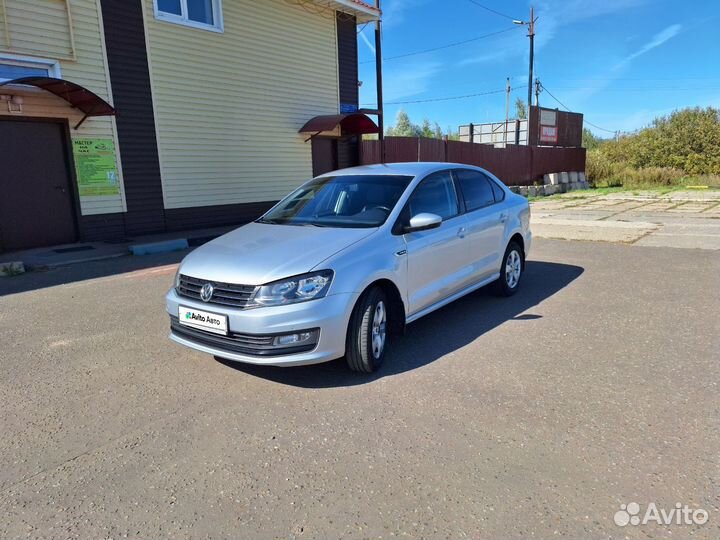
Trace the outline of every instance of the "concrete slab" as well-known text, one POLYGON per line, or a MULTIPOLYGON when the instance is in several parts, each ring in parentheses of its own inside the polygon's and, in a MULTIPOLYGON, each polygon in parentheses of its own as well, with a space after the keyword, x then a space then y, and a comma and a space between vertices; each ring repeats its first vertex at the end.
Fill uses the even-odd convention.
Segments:
POLYGON ((534 236, 544 238, 630 243, 635 242, 647 234, 657 230, 660 226, 652 223, 603 221, 591 220, 553 218, 540 218, 534 217, 531 224, 534 236))
POLYGON ((661 194, 657 192, 625 192, 606 195, 588 195, 581 197, 569 195, 561 196, 547 202, 541 201, 533 203, 533 231, 537 237, 634 243, 638 245, 651 246, 716 250, 720 249, 720 191, 695 192, 683 191, 670 194, 661 194))
POLYGON ((720 250, 720 223, 716 224, 665 224, 656 232, 638 240, 637 245, 661 247, 687 248, 698 249, 720 250))

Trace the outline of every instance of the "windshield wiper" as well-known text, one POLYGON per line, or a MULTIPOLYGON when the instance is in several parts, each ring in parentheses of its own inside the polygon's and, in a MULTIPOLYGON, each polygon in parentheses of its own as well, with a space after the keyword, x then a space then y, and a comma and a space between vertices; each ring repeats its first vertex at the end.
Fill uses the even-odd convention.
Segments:
POLYGON ((271 219, 260 218, 255 221, 256 223, 269 224, 279 224, 279 222, 277 220, 271 219))

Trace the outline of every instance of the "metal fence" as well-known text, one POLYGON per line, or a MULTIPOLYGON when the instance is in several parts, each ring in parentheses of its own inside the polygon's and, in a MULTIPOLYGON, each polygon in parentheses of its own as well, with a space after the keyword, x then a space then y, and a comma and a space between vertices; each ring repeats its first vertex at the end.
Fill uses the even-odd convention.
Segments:
MULTIPOLYGON (((483 167, 494 174, 508 185, 530 185, 541 180, 544 174, 560 172, 585 172, 586 150, 582 148, 564 148, 521 146, 508 146, 504 148, 496 148, 492 146, 459 141, 409 137, 385 137, 385 159, 387 163, 425 161, 459 163, 483 167)), ((377 140, 362 141, 360 160, 362 164, 380 163, 380 146, 377 140)))

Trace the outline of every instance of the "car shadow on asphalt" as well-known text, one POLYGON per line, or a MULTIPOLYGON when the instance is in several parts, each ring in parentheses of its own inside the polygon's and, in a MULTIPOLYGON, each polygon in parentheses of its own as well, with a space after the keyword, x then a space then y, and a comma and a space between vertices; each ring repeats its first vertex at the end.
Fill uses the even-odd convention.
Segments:
POLYGON ((491 285, 466 296, 407 326, 405 334, 393 340, 380 370, 372 374, 362 374, 351 372, 342 359, 322 364, 286 368, 238 363, 215 357, 217 361, 237 372, 287 385, 308 388, 331 388, 365 384, 387 376, 396 375, 422 367, 472 342, 484 334, 509 320, 534 320, 541 316, 525 312, 566 287, 583 273, 584 269, 577 266, 541 261, 528 261, 521 288, 516 295, 509 298, 502 298, 495 295, 491 285))

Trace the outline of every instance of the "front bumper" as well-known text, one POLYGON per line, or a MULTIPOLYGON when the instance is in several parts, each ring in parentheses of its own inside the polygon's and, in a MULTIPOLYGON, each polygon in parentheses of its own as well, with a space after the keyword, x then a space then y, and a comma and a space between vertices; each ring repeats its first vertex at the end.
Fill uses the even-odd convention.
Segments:
POLYGON ((170 339, 193 349, 230 360, 254 364, 284 366, 313 364, 328 361, 344 356, 347 328, 352 310, 359 295, 355 293, 329 295, 321 299, 285 306, 277 306, 248 309, 229 308, 224 306, 201 302, 180 296, 172 288, 166 296, 166 310, 171 317, 177 318, 180 305, 187 307, 228 316, 228 328, 230 333, 260 336, 279 334, 289 334, 319 327, 319 336, 317 344, 312 349, 285 354, 261 355, 237 352, 237 348, 223 344, 222 340, 214 339, 211 333, 192 331, 176 331, 171 328, 170 339))

